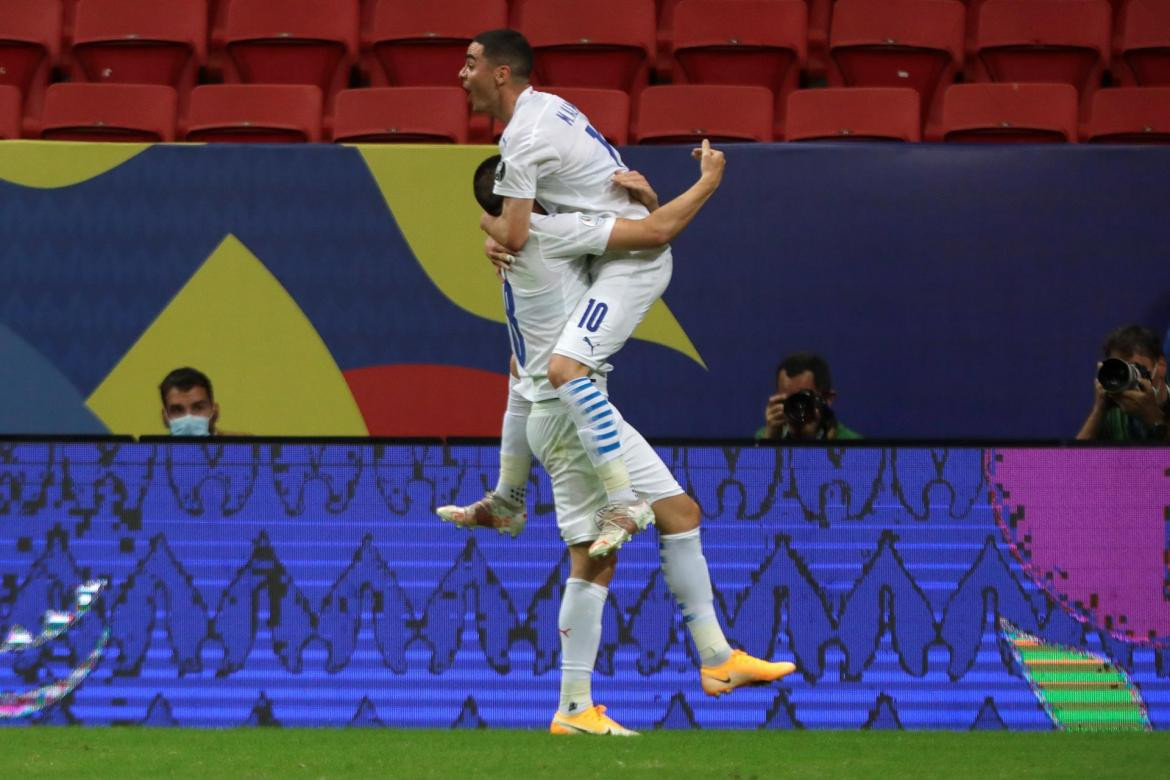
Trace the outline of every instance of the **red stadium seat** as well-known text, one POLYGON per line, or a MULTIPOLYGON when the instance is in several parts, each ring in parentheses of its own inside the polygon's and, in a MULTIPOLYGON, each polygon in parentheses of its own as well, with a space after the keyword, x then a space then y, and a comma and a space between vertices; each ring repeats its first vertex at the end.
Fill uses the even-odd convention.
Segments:
POLYGON ((1155 144, 1170 144, 1170 87, 1121 87, 1101 90, 1095 94, 1085 140, 1098 143, 1155 144))
POLYGON ((936 120, 941 109, 941 92, 954 78, 963 61, 963 36, 965 12, 963 5, 955 0, 839 0, 834 7, 831 26, 829 86, 913 87, 920 95, 924 124, 936 120))
POLYGON ((591 125, 613 145, 624 145, 628 143, 630 120, 630 100, 628 94, 619 90, 614 90, 574 87, 548 87, 545 91, 551 92, 576 106, 586 115, 591 125))
POLYGON ((322 137, 321 119, 323 99, 319 88, 312 85, 294 85, 226 84, 198 86, 192 91, 186 136, 186 141, 243 143, 291 143, 320 141, 322 137))
POLYGON ((327 110, 331 105, 332 96, 348 84, 350 66, 356 62, 358 47, 358 8, 356 0, 230 0, 225 38, 230 62, 225 72, 225 80, 234 83, 315 85, 323 92, 327 110))
POLYGON ((637 123, 633 137, 636 144, 695 143, 706 137, 715 143, 747 141, 767 142, 772 140, 772 116, 773 98, 771 92, 764 87, 717 85, 672 85, 648 87, 640 94, 637 123))
POLYGON ((441 3, 424 0, 379 0, 369 36, 371 46, 380 67, 371 70, 372 82, 394 86, 458 86, 458 73, 464 64, 467 48, 472 38, 480 32, 505 27, 507 23, 507 5, 505 0, 445 0, 441 3))
POLYGON ((1092 94, 1100 85, 1103 71, 1109 65, 1111 44, 1110 28, 1112 12, 1108 0, 987 0, 981 8, 976 46, 979 58, 975 68, 979 80, 1012 82, 1067 83, 1079 91, 1083 108, 1088 106, 1092 94))
POLYGON ((776 135, 780 135, 788 94, 798 87, 800 70, 806 58, 807 12, 805 0, 682 0, 674 11, 674 83, 731 84, 765 86, 775 94, 776 135))
POLYGON ((0 85, 0 140, 11 140, 20 138, 22 134, 22 96, 20 90, 10 85, 0 85))
POLYGON ((185 105, 187 95, 195 83, 200 65, 206 61, 207 14, 206 0, 168 0, 164 3, 153 0, 85 0, 79 4, 75 21, 72 54, 78 74, 88 81, 106 83, 163 84, 173 86, 179 91, 180 105, 185 105))
POLYGON ((166 85, 80 83, 55 83, 47 89, 41 137, 48 140, 143 142, 170 141, 174 139, 177 104, 177 95, 174 88, 166 85))
POLYGON ((333 138, 335 142, 360 143, 468 143, 468 109, 466 95, 460 87, 382 87, 345 90, 338 94, 334 119, 333 138))
POLYGON ((534 83, 616 89, 636 93, 648 83, 649 65, 654 62, 656 37, 654 0, 598 0, 584 4, 576 0, 527 0, 519 9, 520 30, 526 35, 534 50, 535 58, 534 83))
POLYGON ((789 95, 786 140, 793 141, 833 140, 895 141, 916 142, 921 140, 920 98, 918 92, 909 88, 836 88, 799 90, 789 95))
POLYGON ((1077 141, 1078 101, 1076 90, 1067 84, 1005 83, 954 84, 945 92, 943 108, 942 140, 949 142, 984 143, 1060 143, 1077 141))
POLYGON ((0 0, 0 85, 11 85, 21 91, 25 132, 34 135, 39 128, 39 118, 42 112, 45 92, 49 82, 53 65, 59 59, 62 9, 58 0, 0 0))
POLYGON ((1124 23, 1119 44, 1122 66, 1117 69, 1124 83, 1144 86, 1161 85, 1170 85, 1170 4, 1164 0, 1130 0, 1124 14, 1124 23))

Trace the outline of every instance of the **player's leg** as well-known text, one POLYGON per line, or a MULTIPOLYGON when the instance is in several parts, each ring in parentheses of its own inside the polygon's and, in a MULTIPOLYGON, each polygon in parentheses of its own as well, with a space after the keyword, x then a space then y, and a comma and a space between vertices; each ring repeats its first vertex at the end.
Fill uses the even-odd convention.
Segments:
POLYGON ((635 430, 625 436, 632 483, 639 494, 650 497, 659 533, 660 565, 667 585, 674 596, 701 660, 700 678, 704 692, 718 696, 743 685, 772 682, 795 671, 795 666, 787 662, 770 662, 755 658, 730 647, 717 616, 709 570, 702 548, 700 529, 701 512, 695 501, 686 495, 659 456, 635 430))
POLYGON ((448 505, 437 508, 436 512, 442 520, 470 529, 479 527, 494 528, 499 532, 514 537, 520 533, 526 522, 526 492, 532 459, 532 453, 527 440, 527 422, 532 404, 516 391, 517 378, 510 371, 508 400, 501 428, 500 469, 496 487, 481 499, 467 506, 448 505))
POLYGON ((590 379, 590 373, 609 370, 607 360, 621 349, 651 306, 662 294, 670 278, 670 259, 668 249, 657 263, 646 259, 600 261, 597 277, 568 320, 549 363, 549 379, 574 420, 578 434, 595 471, 605 487, 609 504, 599 520, 603 523, 618 523, 628 527, 631 534, 643 529, 654 519, 649 505, 634 493, 622 447, 622 429, 628 426, 606 392, 590 379))
POLYGON ((602 617, 616 563, 615 555, 600 560, 589 558, 588 547, 597 533, 594 516, 597 507, 604 502, 605 494, 581 448, 573 423, 557 402, 542 405, 555 408, 556 414, 542 414, 538 408, 530 418, 528 428, 533 450, 548 472, 552 483, 558 528, 569 549, 570 570, 563 594, 558 620, 562 653, 560 702, 550 725, 550 732, 557 734, 603 734, 627 736, 636 734, 606 716, 604 707, 593 703, 591 685, 593 669, 600 644, 602 617))

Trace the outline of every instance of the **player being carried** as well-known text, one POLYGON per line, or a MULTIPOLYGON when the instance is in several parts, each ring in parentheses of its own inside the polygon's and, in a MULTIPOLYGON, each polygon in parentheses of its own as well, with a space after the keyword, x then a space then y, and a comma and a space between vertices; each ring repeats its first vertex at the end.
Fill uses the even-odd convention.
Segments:
MULTIPOLYGON (((723 156, 706 145, 698 152, 704 173, 695 186, 648 218, 647 207, 630 208, 625 188, 613 187, 620 196, 608 200, 615 208, 596 213, 564 210, 547 216, 533 215, 534 199, 519 199, 528 210, 522 243, 507 243, 517 256, 504 288, 512 347, 523 372, 510 391, 501 449, 501 483, 486 501, 498 500, 508 488, 526 484, 531 462, 526 437, 552 477, 558 525, 570 551, 570 572, 561 606, 562 667, 561 702, 550 728, 555 733, 632 734, 604 714, 604 708, 592 704, 590 680, 600 638, 602 609, 617 560, 612 553, 631 533, 623 527, 599 553, 597 541, 605 539, 608 526, 598 528, 595 509, 613 500, 612 486, 597 469, 596 451, 585 446, 580 418, 595 424, 604 444, 620 450, 627 489, 638 494, 659 527, 661 564, 665 579, 680 606, 701 659, 701 687, 715 696, 745 684, 773 681, 795 670, 791 663, 767 663, 730 648, 715 615, 713 595, 699 536, 699 510, 638 432, 622 422, 600 388, 581 373, 583 403, 565 395, 554 370, 574 323, 581 322, 589 333, 617 334, 619 347, 669 279, 670 249, 658 246, 681 230, 719 183, 723 156), (606 310, 592 320, 586 310, 596 313, 598 282, 605 279, 606 268, 615 268, 607 292, 633 291, 633 296, 612 295, 620 326, 607 331, 601 327, 606 310), (511 486, 504 479, 505 457, 518 467, 511 486), (607 252, 591 263, 592 283, 580 257, 607 252), (508 436, 526 421, 527 436, 508 436), (651 286, 638 276, 656 274, 660 277, 651 286), (647 300, 647 288, 658 290, 647 300)), ((524 95, 553 99, 556 116, 575 117, 583 125, 577 129, 612 160, 603 176, 606 190, 621 158, 593 134, 581 112, 556 98, 526 89, 531 53, 522 37, 509 30, 479 35, 469 49, 467 72, 483 66, 500 94, 511 94, 511 105, 524 95), (521 67, 523 76, 513 79, 509 60, 521 67)), ((497 197, 508 176, 508 152, 495 172, 495 194, 486 195, 492 179, 491 162, 477 172, 478 192, 486 213, 481 224, 490 234, 499 227, 514 199, 497 197)), ((522 525, 523 513, 514 513, 504 522, 481 522, 484 501, 467 508, 443 507, 440 514, 465 526, 492 525, 514 534, 522 525)), ((657 205, 653 193, 638 175, 625 171, 617 178, 650 205, 657 205)), ((509 497, 523 505, 523 493, 509 497)), ((546 212, 551 204, 537 197, 546 212)), ((613 518, 609 507, 600 517, 613 518)), ((471 89, 473 106, 481 106, 471 89)))

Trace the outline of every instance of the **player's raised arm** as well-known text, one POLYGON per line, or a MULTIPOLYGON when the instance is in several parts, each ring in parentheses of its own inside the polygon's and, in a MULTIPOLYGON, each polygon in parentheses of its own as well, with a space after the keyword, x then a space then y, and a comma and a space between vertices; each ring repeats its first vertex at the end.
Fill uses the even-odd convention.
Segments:
POLYGON ((481 219, 481 229, 502 246, 514 253, 520 251, 528 239, 534 199, 527 199, 504 197, 502 211, 498 217, 485 213, 481 219))
MULTIPOLYGON (((656 209, 647 218, 638 220, 617 218, 607 246, 607 250, 652 248, 669 243, 686 227, 718 187, 721 182, 725 166, 725 160, 722 152, 711 147, 709 141, 704 138, 701 148, 693 149, 692 154, 700 163, 700 177, 690 188, 672 200, 656 209)), ((619 174, 615 181, 634 190, 643 186, 644 179, 637 179, 619 174)))

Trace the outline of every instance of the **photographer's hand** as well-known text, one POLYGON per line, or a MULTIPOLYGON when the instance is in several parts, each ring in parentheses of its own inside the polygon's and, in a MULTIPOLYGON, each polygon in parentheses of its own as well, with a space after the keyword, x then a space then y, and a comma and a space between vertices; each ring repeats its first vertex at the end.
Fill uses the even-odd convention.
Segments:
MULTIPOLYGON (((1094 390, 1094 404, 1088 416, 1075 437, 1078 440, 1095 440, 1098 435, 1108 407, 1109 397, 1102 385, 1094 378, 1093 382, 1094 390)), ((1099 371, 1102 364, 1098 361, 1097 370, 1099 371)))
POLYGON ((1139 419, 1144 423, 1151 426, 1156 426, 1167 422, 1164 410, 1157 400, 1157 392, 1150 381, 1143 378, 1138 381, 1138 388, 1124 391, 1113 395, 1113 399, 1126 413, 1139 419))
POLYGON ((768 399, 765 410, 765 439, 778 439, 782 438, 786 420, 784 413, 784 403, 785 395, 775 394, 768 399))

